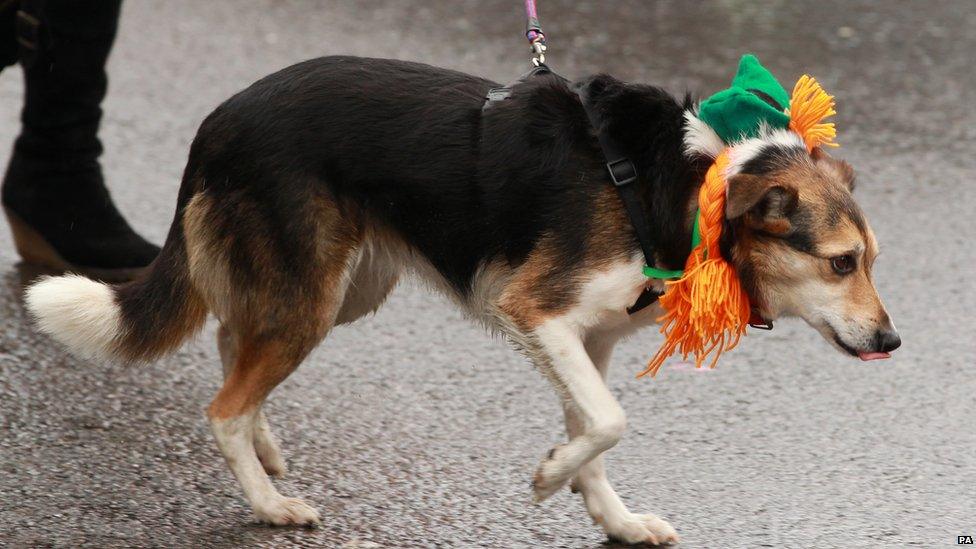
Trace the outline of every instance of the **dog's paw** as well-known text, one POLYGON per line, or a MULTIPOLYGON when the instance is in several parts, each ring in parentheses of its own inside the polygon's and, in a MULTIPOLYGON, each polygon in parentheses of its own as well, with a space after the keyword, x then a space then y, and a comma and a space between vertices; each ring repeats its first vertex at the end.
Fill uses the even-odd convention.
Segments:
POLYGON ((542 502, 551 496, 575 476, 576 470, 569 467, 561 455, 565 448, 565 443, 551 449, 545 459, 541 462, 534 475, 532 486, 535 502, 542 502))
POLYGON ((655 546, 675 544, 679 542, 679 536, 672 526, 667 522, 652 514, 638 514, 628 513, 619 517, 607 517, 603 526, 606 533, 611 540, 630 544, 643 544, 655 546))
POLYGON ((320 521, 317 511, 300 499, 280 497, 266 504, 259 506, 255 505, 254 512, 257 521, 276 526, 297 525, 310 527, 318 525, 320 521))

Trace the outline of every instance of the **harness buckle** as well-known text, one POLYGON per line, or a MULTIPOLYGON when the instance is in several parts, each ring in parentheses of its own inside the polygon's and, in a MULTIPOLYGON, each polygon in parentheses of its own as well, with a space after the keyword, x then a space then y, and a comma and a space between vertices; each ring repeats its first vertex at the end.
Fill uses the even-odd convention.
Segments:
POLYGON ((486 99, 488 101, 498 101, 508 99, 511 95, 511 87, 501 87, 499 88, 492 88, 487 92, 486 99))
POLYGON ((631 160, 627 158, 620 159, 611 161, 606 164, 610 177, 614 185, 618 187, 624 186, 634 182, 637 178, 636 168, 631 160))
POLYGON ((764 318, 755 307, 751 312, 749 322, 748 320, 748 325, 753 328, 768 331, 773 329, 773 322, 764 318))
POLYGON ((749 323, 750 327, 761 330, 769 331, 773 329, 773 324, 769 321, 763 321, 763 323, 749 323))

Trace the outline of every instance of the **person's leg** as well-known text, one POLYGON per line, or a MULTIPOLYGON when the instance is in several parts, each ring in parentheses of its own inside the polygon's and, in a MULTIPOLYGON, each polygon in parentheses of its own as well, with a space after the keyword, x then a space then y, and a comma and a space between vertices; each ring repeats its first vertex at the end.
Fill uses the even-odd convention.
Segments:
POLYGON ((16 23, 25 80, 25 100, 22 115, 22 128, 3 182, 2 202, 23 260, 53 268, 78 270, 104 278, 124 279, 132 276, 154 259, 159 250, 133 231, 115 207, 104 184, 98 158, 103 149, 97 135, 102 112, 100 106, 107 89, 107 77, 104 69, 116 32, 121 0, 22 0, 16 23))
POLYGON ((15 29, 16 13, 19 6, 19 0, 0 0, 0 72, 4 68, 15 63, 17 59, 17 54, 18 48, 15 33, 15 29))

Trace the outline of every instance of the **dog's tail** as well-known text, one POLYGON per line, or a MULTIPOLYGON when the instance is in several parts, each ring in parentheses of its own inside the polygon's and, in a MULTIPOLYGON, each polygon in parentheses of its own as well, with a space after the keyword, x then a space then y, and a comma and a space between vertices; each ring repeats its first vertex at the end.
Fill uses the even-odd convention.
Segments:
POLYGON ((190 335, 200 329, 206 320, 207 307, 191 283, 182 224, 182 208, 179 209, 165 245, 156 259, 136 280, 113 286, 73 274, 43 278, 29 286, 26 292, 26 305, 40 329, 64 345, 74 354, 88 358, 144 361, 153 359, 173 350, 190 335))

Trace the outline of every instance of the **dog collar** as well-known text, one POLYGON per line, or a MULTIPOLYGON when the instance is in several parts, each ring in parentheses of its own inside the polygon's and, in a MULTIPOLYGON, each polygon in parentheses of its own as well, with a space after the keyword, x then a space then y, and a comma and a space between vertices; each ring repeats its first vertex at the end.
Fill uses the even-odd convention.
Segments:
MULTIPOLYGON (((643 268, 643 273, 647 278, 664 280, 681 278, 684 274, 684 270, 668 270, 657 268, 646 264, 643 268)), ((699 229, 699 222, 701 214, 700 209, 696 211, 695 220, 693 226, 691 238, 691 249, 697 248, 701 241, 701 237, 699 229)))

